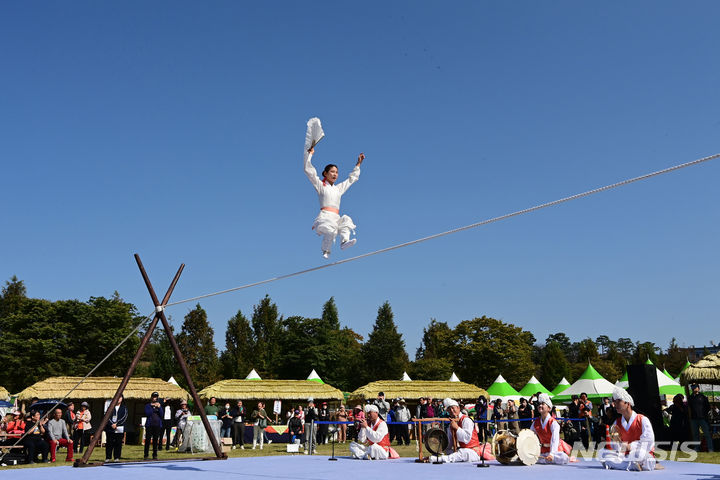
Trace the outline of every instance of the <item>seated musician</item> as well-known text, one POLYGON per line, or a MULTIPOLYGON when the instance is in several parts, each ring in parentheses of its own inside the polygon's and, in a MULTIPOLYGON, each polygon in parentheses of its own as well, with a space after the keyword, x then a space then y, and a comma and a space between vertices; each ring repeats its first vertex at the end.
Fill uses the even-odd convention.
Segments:
POLYGON ((540 417, 535 419, 531 425, 531 430, 538 436, 541 447, 538 463, 543 464, 550 464, 563 465, 569 463, 569 455, 572 449, 569 444, 560 439, 560 427, 558 423, 550 414, 553 407, 552 403, 548 395, 544 393, 540 393, 538 397, 538 410, 540 417))
POLYGON ((377 406, 373 404, 365 407, 366 417, 359 421, 358 441, 350 443, 349 447, 353 458, 358 459, 363 459, 382 460, 390 458, 397 458, 400 456, 390 446, 389 431, 386 422, 379 417, 379 411, 377 406))
POLYGON ((654 455, 654 431, 648 418, 633 411, 634 401, 628 392, 620 388, 615 388, 613 392, 613 403, 618 415, 617 419, 611 427, 611 434, 614 438, 612 444, 612 450, 601 450, 599 457, 605 468, 638 471, 650 471, 655 469, 656 463, 654 455))
MULTIPOLYGON (((439 460, 443 462, 479 462, 483 453, 481 444, 480 444, 474 422, 469 416, 462 414, 459 406, 457 402, 450 398, 446 398, 443 402, 444 407, 448 411, 451 420, 448 428, 449 436, 448 434, 449 445, 454 447, 455 451, 448 455, 441 455, 439 460)), ((486 454, 490 454, 491 450, 488 446, 486 454)))

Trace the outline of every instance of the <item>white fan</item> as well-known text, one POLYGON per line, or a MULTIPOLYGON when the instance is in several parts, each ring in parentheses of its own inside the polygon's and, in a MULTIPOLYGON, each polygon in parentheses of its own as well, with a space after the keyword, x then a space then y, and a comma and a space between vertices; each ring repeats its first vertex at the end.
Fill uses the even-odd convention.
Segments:
POLYGON ((324 137, 324 133, 322 127, 320 119, 316 117, 310 118, 307 123, 307 127, 305 143, 305 150, 307 151, 314 147, 324 137))

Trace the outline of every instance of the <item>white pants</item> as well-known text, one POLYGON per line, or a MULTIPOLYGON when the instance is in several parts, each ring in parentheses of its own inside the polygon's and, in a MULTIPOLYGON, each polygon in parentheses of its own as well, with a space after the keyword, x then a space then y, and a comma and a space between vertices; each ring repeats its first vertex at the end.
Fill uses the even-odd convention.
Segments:
POLYGON ((367 459, 369 458, 375 460, 384 460, 389 458, 389 452, 382 447, 376 444, 374 444, 367 446, 352 441, 349 446, 352 457, 356 459, 367 459))
POLYGON ((468 462, 478 462, 482 459, 480 457, 474 449, 466 448, 458 448, 457 451, 449 455, 442 455, 440 458, 441 461, 445 463, 468 462))
POLYGON ((563 452, 552 452, 553 460, 548 462, 543 455, 548 455, 543 453, 538 459, 537 464, 546 464, 565 465, 569 463, 569 458, 567 454, 563 452))
POLYGON ((640 470, 645 471, 651 471, 655 469, 656 459, 648 453, 643 459, 633 458, 633 455, 625 455, 613 450, 602 450, 599 454, 599 459, 604 463, 607 468, 621 470, 636 471, 640 470))
POLYGON ((350 239, 351 231, 353 234, 356 227, 351 218, 346 215, 341 216, 338 214, 325 210, 321 210, 319 215, 316 218, 313 224, 313 228, 319 236, 323 236, 322 245, 322 250, 329 252, 334 242, 337 235, 340 235, 341 242, 346 242, 350 239))

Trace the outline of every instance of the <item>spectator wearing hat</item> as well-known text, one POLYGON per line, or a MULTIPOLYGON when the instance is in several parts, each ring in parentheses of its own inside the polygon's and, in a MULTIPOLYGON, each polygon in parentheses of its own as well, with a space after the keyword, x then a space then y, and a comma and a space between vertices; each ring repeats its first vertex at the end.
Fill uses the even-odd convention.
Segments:
POLYGON ((159 399, 159 393, 153 392, 149 401, 145 406, 145 433, 144 460, 149 460, 149 450, 151 442, 153 449, 153 460, 158 460, 157 454, 160 437, 162 433, 163 407, 159 399))
POLYGON ((22 412, 17 409, 12 411, 13 419, 7 422, 6 428, 6 432, 8 435, 8 444, 14 444, 17 440, 21 438, 25 431, 26 423, 23 418, 22 412))
POLYGON ((487 398, 481 395, 478 398, 475 405, 475 420, 481 422, 477 424, 478 426, 478 432, 480 437, 480 441, 485 442, 488 436, 488 432, 487 413, 488 411, 487 398))
POLYGON ((311 449, 314 451, 313 441, 315 433, 312 429, 317 429, 317 426, 312 423, 318 421, 318 411, 315 406, 314 401, 311 397, 308 401, 308 405, 305 411, 305 416, 304 420, 305 424, 304 429, 304 434, 305 454, 309 454, 311 449))
POLYGON ((302 439, 304 434, 304 423, 301 417, 301 413, 299 409, 295 409, 293 415, 288 422, 288 426, 290 437, 290 443, 296 443, 296 440, 302 439))
POLYGON ((176 411, 175 415, 175 419, 177 426, 176 434, 173 440, 173 444, 179 447, 183 440, 184 433, 190 413, 190 411, 188 408, 188 404, 186 400, 182 400, 180 404, 180 408, 176 411))
MULTIPOLYGON (((706 396, 700 393, 699 384, 692 384, 692 392, 688 398, 688 407, 690 411, 690 423, 693 439, 696 443, 700 441, 699 437, 700 429, 702 429, 706 440, 707 448, 708 452, 713 452, 713 441, 708 419, 709 419, 710 407, 709 402, 706 396)), ((700 450, 700 444, 698 443, 697 449, 700 450)))
POLYGON ((387 417, 387 414, 391 407, 389 403, 385 400, 385 396, 384 392, 379 392, 376 399, 373 401, 373 405, 377 406, 379 415, 384 421, 387 417))
POLYGON ((89 445, 92 414, 89 409, 89 403, 85 401, 81 403, 80 410, 75 414, 73 438, 73 444, 75 453, 82 453, 84 448, 89 445))
POLYGON ((105 427, 106 435, 106 462, 114 461, 116 462, 120 460, 122 452, 122 448, 125 431, 125 426, 128 416, 128 412, 127 408, 123 403, 124 398, 121 393, 116 404, 111 413, 109 420, 105 427))
MULTIPOLYGON (((398 405, 395 411, 395 421, 400 422, 409 422, 411 417, 410 411, 407 407, 404 399, 400 398, 398 401, 398 405)), ((398 424, 396 427, 396 434, 397 444, 400 445, 404 444, 409 446, 410 442, 409 431, 411 425, 404 424, 398 424)))
MULTIPOLYGON (((348 420, 348 413, 345 408, 345 406, 341 404, 339 408, 335 413, 335 420, 339 422, 347 422, 348 420)), ((338 426, 338 443, 345 443, 347 439, 347 424, 343 423, 339 423, 338 426)))
POLYGON ((393 399, 391 403, 391 407, 387 414, 385 419, 388 425, 389 434, 389 438, 391 443, 394 441, 397 436, 396 414, 396 409, 398 405, 398 399, 393 399))
MULTIPOLYGON (((326 444, 328 440, 329 424, 321 424, 318 426, 317 441, 318 444, 326 444)), ((327 402, 323 402, 318 412, 318 421, 330 421, 330 415, 327 402)))

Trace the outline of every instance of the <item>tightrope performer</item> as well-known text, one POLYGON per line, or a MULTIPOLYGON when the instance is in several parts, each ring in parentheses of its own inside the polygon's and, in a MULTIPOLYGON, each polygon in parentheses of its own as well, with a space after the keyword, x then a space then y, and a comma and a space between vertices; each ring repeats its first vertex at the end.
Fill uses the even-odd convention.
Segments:
POLYGON ((340 215, 340 202, 342 196, 352 184, 356 182, 360 175, 360 166, 365 158, 362 152, 358 157, 356 165, 345 181, 336 184, 338 177, 338 166, 329 163, 323 170, 321 180, 317 175, 316 170, 311 161, 317 141, 323 137, 313 138, 313 127, 320 129, 320 136, 322 131, 319 125, 319 119, 313 118, 308 123, 308 132, 306 136, 306 149, 304 155, 304 172, 318 193, 320 205, 320 212, 313 224, 312 228, 319 235, 323 237, 321 247, 323 257, 329 258, 335 238, 339 235, 341 240, 341 249, 352 247, 356 242, 356 238, 350 239, 351 233, 355 233, 356 226, 348 215, 340 215))
POLYGON ((553 405, 548 395, 542 392, 538 397, 538 410, 540 414, 540 418, 535 419, 531 425, 531 429, 538 437, 541 447, 538 463, 543 464, 549 464, 564 465, 569 462, 570 445, 560 439, 560 427, 557 421, 550 415, 553 405))
POLYGON ((611 428, 611 436, 615 437, 612 443, 613 450, 602 450, 599 456, 605 468, 640 471, 650 471, 656 469, 656 460, 654 456, 654 431, 648 418, 633 411, 634 401, 630 394, 624 390, 616 387, 613 391, 613 403, 618 414, 618 418, 611 428))

